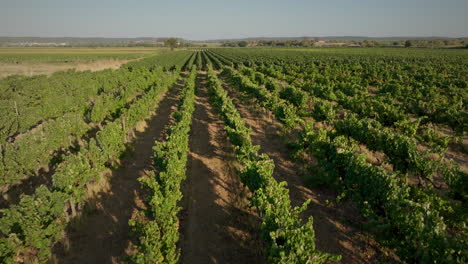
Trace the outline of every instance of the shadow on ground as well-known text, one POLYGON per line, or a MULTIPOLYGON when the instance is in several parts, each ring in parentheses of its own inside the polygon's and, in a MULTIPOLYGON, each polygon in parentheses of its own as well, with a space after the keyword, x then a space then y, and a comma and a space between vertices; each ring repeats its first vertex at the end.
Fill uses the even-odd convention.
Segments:
POLYGON ((180 213, 181 225, 181 237, 180 244, 182 251, 180 263, 200 264, 219 263, 262 263, 261 245, 259 235, 259 221, 257 217, 246 209, 246 197, 249 193, 241 184, 236 173, 232 147, 228 145, 223 123, 214 112, 209 102, 208 92, 206 86, 206 74, 202 73, 198 78, 196 108, 194 114, 190 140, 190 153, 187 168, 187 179, 183 185, 184 199, 182 203, 184 208, 180 213))
POLYGON ((66 235, 62 242, 56 244, 53 250, 53 256, 52 263, 80 263, 97 263, 104 264, 125 262, 133 242, 130 233, 129 220, 136 211, 145 207, 144 202, 145 196, 140 184, 137 179, 153 169, 152 149, 155 140, 162 140, 167 127, 172 120, 171 114, 177 107, 179 93, 183 84, 183 80, 179 79, 160 102, 156 112, 146 123, 146 127, 143 132, 135 132, 135 138, 129 145, 128 155, 122 160, 120 168, 110 171, 108 187, 98 192, 88 203, 80 217, 72 222, 66 230, 66 235))

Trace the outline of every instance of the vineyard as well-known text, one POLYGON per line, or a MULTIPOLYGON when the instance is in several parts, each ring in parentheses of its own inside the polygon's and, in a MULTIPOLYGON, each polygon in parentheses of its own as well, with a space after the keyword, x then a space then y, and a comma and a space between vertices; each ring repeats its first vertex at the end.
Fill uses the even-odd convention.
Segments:
POLYGON ((345 49, 211 48, 202 50, 167 51, 125 64, 118 69, 93 72, 68 71, 30 77, 15 75, 0 80, 0 263, 376 263, 468 263, 468 134, 468 53, 464 50, 345 49))
POLYGON ((44 62, 61 63, 59 62, 68 63, 78 61, 96 61, 106 59, 112 59, 116 60, 121 59, 135 59, 155 54, 155 49, 135 48, 63 48, 59 49, 55 48, 0 48, 0 63, 33 63, 44 62))

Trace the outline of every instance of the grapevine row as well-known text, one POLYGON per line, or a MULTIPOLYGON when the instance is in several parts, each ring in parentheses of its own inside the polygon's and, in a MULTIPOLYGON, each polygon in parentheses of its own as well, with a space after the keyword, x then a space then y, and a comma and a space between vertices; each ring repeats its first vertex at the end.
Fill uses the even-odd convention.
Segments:
POLYGON ((410 137, 396 133, 391 129, 384 127, 376 120, 361 120, 357 118, 356 114, 346 114, 345 118, 339 120, 335 120, 336 115, 339 111, 336 106, 326 100, 315 99, 315 104, 313 108, 308 111, 304 111, 310 99, 304 92, 298 89, 293 86, 289 86, 281 90, 273 83, 267 82, 261 74, 253 73, 251 69, 242 68, 238 71, 246 72, 253 85, 265 83, 271 90, 277 93, 280 98, 289 102, 293 105, 298 108, 298 112, 302 116, 312 115, 316 120, 321 121, 326 120, 332 123, 338 134, 348 135, 365 144, 371 150, 384 152, 389 159, 390 163, 394 165, 394 169, 405 174, 410 172, 419 177, 432 183, 433 174, 440 173, 444 178, 447 184, 457 199, 466 199, 468 192, 468 174, 464 172, 455 164, 449 164, 441 157, 438 161, 427 157, 428 153, 422 153, 417 150, 417 141, 410 137))
POLYGON ((448 125, 459 135, 464 134, 468 118, 466 106, 468 102, 466 72, 466 58, 457 53, 441 55, 427 54, 421 51, 421 56, 415 54, 395 54, 390 50, 386 50, 390 56, 365 54, 353 54, 349 51, 344 54, 334 50, 334 54, 294 51, 238 49, 216 49, 212 52, 227 57, 237 65, 267 65, 275 69, 279 78, 293 84, 307 82, 319 87, 336 87, 345 91, 368 91, 368 87, 377 87, 377 97, 390 98, 395 102, 395 106, 419 117, 426 116, 427 120, 436 123, 448 125))
POLYGON ((43 155, 67 149, 75 145, 77 141, 89 137, 93 130, 104 125, 118 117, 120 113, 130 106, 133 102, 137 100, 158 81, 158 78, 164 74, 161 70, 152 72, 142 69, 138 69, 133 71, 126 82, 118 85, 113 90, 105 91, 92 99, 94 101, 89 106, 76 112, 70 112, 65 114, 61 117, 44 122, 38 129, 32 130, 18 137, 13 143, 6 142, 2 147, 2 151, 0 154, 0 173, 5 176, 1 179, 1 184, 5 187, 16 184, 23 180, 36 174, 35 171, 40 167, 57 159, 57 155, 43 155))
POLYGON ((214 106, 222 116, 226 126, 226 132, 230 141, 235 147, 236 158, 241 163, 243 168, 239 171, 241 181, 253 192, 252 205, 258 208, 262 223, 262 237, 267 245, 265 250, 269 263, 324 263, 329 260, 337 260, 341 258, 320 252, 315 247, 315 236, 311 217, 303 224, 299 215, 307 206, 310 201, 306 202, 300 207, 293 208, 290 203, 289 193, 285 182, 279 183, 273 178, 274 163, 267 155, 258 153, 258 146, 253 145, 250 136, 250 130, 246 126, 228 95, 222 86, 214 71, 210 69, 208 73, 208 85, 214 106))
MULTIPOLYGON (((322 76, 314 76, 314 79, 300 82, 294 81, 300 88, 316 98, 318 97, 326 100, 335 101, 343 107, 357 114, 363 118, 374 118, 385 126, 391 126, 401 133, 411 137, 415 136, 418 130, 422 130, 422 135, 416 137, 421 141, 429 145, 435 149, 441 154, 447 150, 450 138, 438 135, 433 129, 421 127, 422 122, 426 123, 431 120, 426 117, 422 117, 413 121, 404 113, 399 104, 392 104, 387 102, 393 102, 392 96, 388 93, 378 96, 369 96, 368 92, 357 85, 341 82, 336 85, 321 81, 322 76)), ((244 74, 259 74, 263 73, 270 77, 284 79, 283 73, 279 72, 273 67, 264 66, 254 67, 258 72, 251 70, 244 74)))
POLYGON ((180 67, 180 61, 186 60, 190 53, 182 52, 177 52, 172 55, 160 55, 147 59, 139 64, 133 62, 124 66, 118 70, 109 70, 93 73, 87 72, 81 73, 71 72, 57 73, 50 77, 35 77, 31 78, 19 77, 1 83, 5 86, 4 93, 9 102, 14 102, 16 106, 16 114, 13 108, 1 114, 7 120, 0 129, 1 139, 9 139, 5 142, 0 142, 0 173, 4 176, 0 180, 4 192, 14 185, 31 176, 38 174, 38 169, 44 166, 54 167, 55 163, 60 160, 60 153, 65 151, 71 147, 75 147, 80 141, 90 137, 96 129, 118 117, 122 111, 145 93, 147 89, 155 83, 163 72, 153 66, 149 69, 141 66, 150 62, 167 67, 171 64, 169 58, 174 57, 172 62, 174 66, 180 67))
POLYGON ((125 150, 126 136, 136 124, 149 116, 150 111, 162 95, 175 80, 177 73, 169 73, 162 76, 159 82, 151 87, 147 92, 127 109, 123 110, 119 118, 109 123, 98 132, 96 136, 80 147, 77 152, 66 155, 52 176, 52 186, 48 187, 44 185, 39 186, 32 195, 23 195, 19 203, 1 211, 2 215, 0 222, 0 261, 4 263, 11 263, 20 261, 21 257, 31 252, 36 252, 39 263, 45 263, 50 255, 52 246, 60 237, 68 221, 75 216, 78 206, 82 205, 85 198, 86 187, 97 179, 98 175, 115 159, 117 159, 125 150))
POLYGON ((312 130, 310 120, 306 123, 299 118, 296 107, 290 103, 269 92, 265 87, 256 86, 248 79, 228 68, 223 74, 242 90, 253 96, 264 106, 271 110, 279 120, 285 123, 286 127, 295 127, 302 123, 302 136, 299 140, 299 145, 306 151, 318 159, 321 176, 331 183, 337 184, 343 188, 345 194, 358 203, 363 214, 371 219, 375 226, 379 228, 381 233, 386 234, 387 240, 397 251, 398 255, 405 260, 419 262, 443 262, 448 260, 457 263, 465 263, 467 256, 463 249, 466 245, 463 239, 463 231, 453 233, 449 231, 447 225, 451 224, 456 229, 460 228, 457 223, 451 223, 450 219, 454 217, 454 205, 443 200, 431 192, 424 192, 417 188, 408 186, 400 181, 397 175, 368 164, 362 155, 356 155, 356 143, 342 136, 337 136, 323 129, 312 130))
POLYGON ((181 93, 180 104, 178 110, 173 115, 176 121, 168 130, 168 135, 165 141, 159 142, 155 142, 154 151, 154 164, 157 169, 157 175, 151 172, 151 175, 140 178, 140 182, 152 193, 148 200, 149 207, 139 218, 130 220, 129 224, 139 237, 138 252, 133 254, 132 258, 135 263, 177 263, 180 255, 180 251, 176 246, 179 237, 178 222, 177 215, 181 208, 176 204, 182 199, 182 194, 180 189, 181 183, 186 177, 186 165, 189 148, 189 134, 191 127, 195 98, 195 81, 197 74, 197 67, 193 66, 181 93))

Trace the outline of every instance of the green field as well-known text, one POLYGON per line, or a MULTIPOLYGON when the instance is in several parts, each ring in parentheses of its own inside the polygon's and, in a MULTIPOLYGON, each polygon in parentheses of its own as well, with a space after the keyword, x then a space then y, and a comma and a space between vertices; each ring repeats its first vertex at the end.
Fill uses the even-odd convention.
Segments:
MULTIPOLYGON (((447 48, 402 48, 380 47, 371 48, 355 47, 325 47, 319 48, 315 47, 307 48, 299 48, 283 47, 279 48, 265 47, 249 47, 237 50, 260 50, 260 52, 268 52, 277 53, 281 51, 309 52, 324 55, 358 55, 373 56, 371 55, 380 56, 425 57, 434 57, 439 58, 443 56, 456 56, 467 57, 468 53, 466 49, 455 48, 451 49, 447 48)), ((226 49, 233 49, 231 48, 224 48, 226 49)), ((222 50, 223 48, 217 48, 222 50)))
POLYGON ((120 263, 210 263, 214 258, 219 263, 329 264, 334 263, 467 263, 468 139, 468 50, 392 48, 213 48, 171 51, 163 49, 38 49, 0 49, 0 62, 30 63, 40 65, 88 60, 115 59, 129 60, 115 68, 95 71, 58 71, 49 75, 28 76, 16 75, 0 79, 0 263, 94 263, 98 260, 120 263))
POLYGON ((21 62, 64 62, 87 61, 93 61, 107 59, 125 60, 141 58, 153 54, 166 50, 162 48, 0 48, 0 62, 12 63, 21 62))

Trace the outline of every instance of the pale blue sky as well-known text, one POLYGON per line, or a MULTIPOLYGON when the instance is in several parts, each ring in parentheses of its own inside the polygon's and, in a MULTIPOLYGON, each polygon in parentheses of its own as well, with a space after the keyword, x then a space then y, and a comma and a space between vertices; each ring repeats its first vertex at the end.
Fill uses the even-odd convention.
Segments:
POLYGON ((240 0, 226 1, 204 0, 195 1, 183 0, 162 1, 156 0, 39 0, 0 0, 0 36, 38 36, 111 37, 164 37, 175 36, 195 40, 225 38, 299 36, 437 36, 468 37, 468 0, 307 0, 269 0, 240 0))

